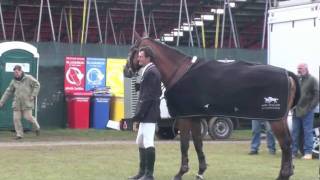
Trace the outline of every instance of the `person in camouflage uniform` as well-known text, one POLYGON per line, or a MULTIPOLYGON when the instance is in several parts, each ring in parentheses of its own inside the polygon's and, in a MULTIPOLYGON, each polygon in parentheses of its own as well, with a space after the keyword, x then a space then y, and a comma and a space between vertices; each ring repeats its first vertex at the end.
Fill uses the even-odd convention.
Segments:
POLYGON ((26 120, 32 123, 35 130, 36 135, 38 136, 40 132, 40 128, 39 124, 36 119, 32 115, 32 109, 34 109, 35 99, 39 92, 40 88, 40 84, 33 76, 25 74, 20 65, 16 65, 13 70, 14 72, 14 79, 10 83, 8 87, 2 96, 0 100, 0 109, 9 97, 13 95, 13 101, 12 105, 13 111, 13 120, 16 133, 16 139, 23 139, 23 128, 21 122, 22 115, 26 120))

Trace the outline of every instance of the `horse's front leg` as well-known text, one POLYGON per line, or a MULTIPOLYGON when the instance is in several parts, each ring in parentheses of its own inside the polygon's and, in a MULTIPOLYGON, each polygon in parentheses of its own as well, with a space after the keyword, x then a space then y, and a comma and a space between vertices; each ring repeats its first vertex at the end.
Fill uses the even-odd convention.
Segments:
POLYGON ((192 120, 192 124, 191 129, 193 140, 194 146, 197 153, 199 163, 199 167, 197 177, 196 175, 196 180, 203 180, 204 178, 203 174, 207 168, 207 165, 205 157, 203 150, 203 142, 201 134, 201 121, 198 119, 194 119, 196 120, 192 120))
POLYGON ((175 175, 174 180, 181 180, 183 175, 189 170, 188 159, 188 154, 190 135, 190 130, 191 126, 190 121, 189 119, 179 119, 177 122, 178 128, 180 131, 180 141, 181 159, 181 163, 180 167, 179 172, 175 175))
POLYGON ((292 153, 291 146, 292 142, 290 134, 288 127, 286 118, 285 118, 278 121, 270 121, 271 127, 275 136, 276 136, 282 151, 281 169, 280 170, 279 175, 277 179, 280 180, 289 180, 290 176, 293 175, 293 169, 294 167, 292 161, 292 153))

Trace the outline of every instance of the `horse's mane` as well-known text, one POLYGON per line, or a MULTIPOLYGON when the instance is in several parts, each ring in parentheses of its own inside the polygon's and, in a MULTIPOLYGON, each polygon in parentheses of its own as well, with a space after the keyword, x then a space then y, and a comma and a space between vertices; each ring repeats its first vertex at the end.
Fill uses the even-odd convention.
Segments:
POLYGON ((148 37, 144 37, 143 39, 142 37, 142 40, 145 39, 149 40, 156 44, 176 53, 182 56, 191 57, 189 56, 177 49, 166 44, 161 42, 162 41, 155 40, 152 38, 148 37))

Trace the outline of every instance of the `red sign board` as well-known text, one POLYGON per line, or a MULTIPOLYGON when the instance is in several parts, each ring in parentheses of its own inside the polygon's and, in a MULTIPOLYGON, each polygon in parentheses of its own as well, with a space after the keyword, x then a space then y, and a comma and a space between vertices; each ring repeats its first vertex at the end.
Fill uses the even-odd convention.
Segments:
POLYGON ((77 56, 69 56, 65 57, 65 71, 64 86, 64 90, 66 94, 75 92, 84 91, 85 89, 85 57, 77 56))

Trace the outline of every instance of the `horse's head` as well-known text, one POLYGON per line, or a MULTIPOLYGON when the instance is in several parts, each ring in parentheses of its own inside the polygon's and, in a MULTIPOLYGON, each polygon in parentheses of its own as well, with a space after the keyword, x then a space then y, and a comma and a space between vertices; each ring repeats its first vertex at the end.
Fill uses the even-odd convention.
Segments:
POLYGON ((152 49, 154 57, 153 62, 158 69, 161 75, 163 84, 168 87, 176 82, 182 75, 188 71, 192 64, 191 61, 191 57, 188 56, 173 48, 152 39, 147 37, 142 38, 135 32, 135 40, 136 40, 135 44, 131 47, 129 51, 127 63, 124 70, 124 76, 130 78, 137 74, 137 73, 141 67, 138 61, 138 57, 139 51, 141 47, 149 47, 152 49))
POLYGON ((127 62, 124 69, 124 73, 125 77, 131 78, 132 77, 138 72, 141 67, 138 62, 138 54, 141 43, 142 40, 140 36, 135 32, 135 36, 134 36, 136 40, 134 45, 132 46, 131 47, 129 51, 127 62))

